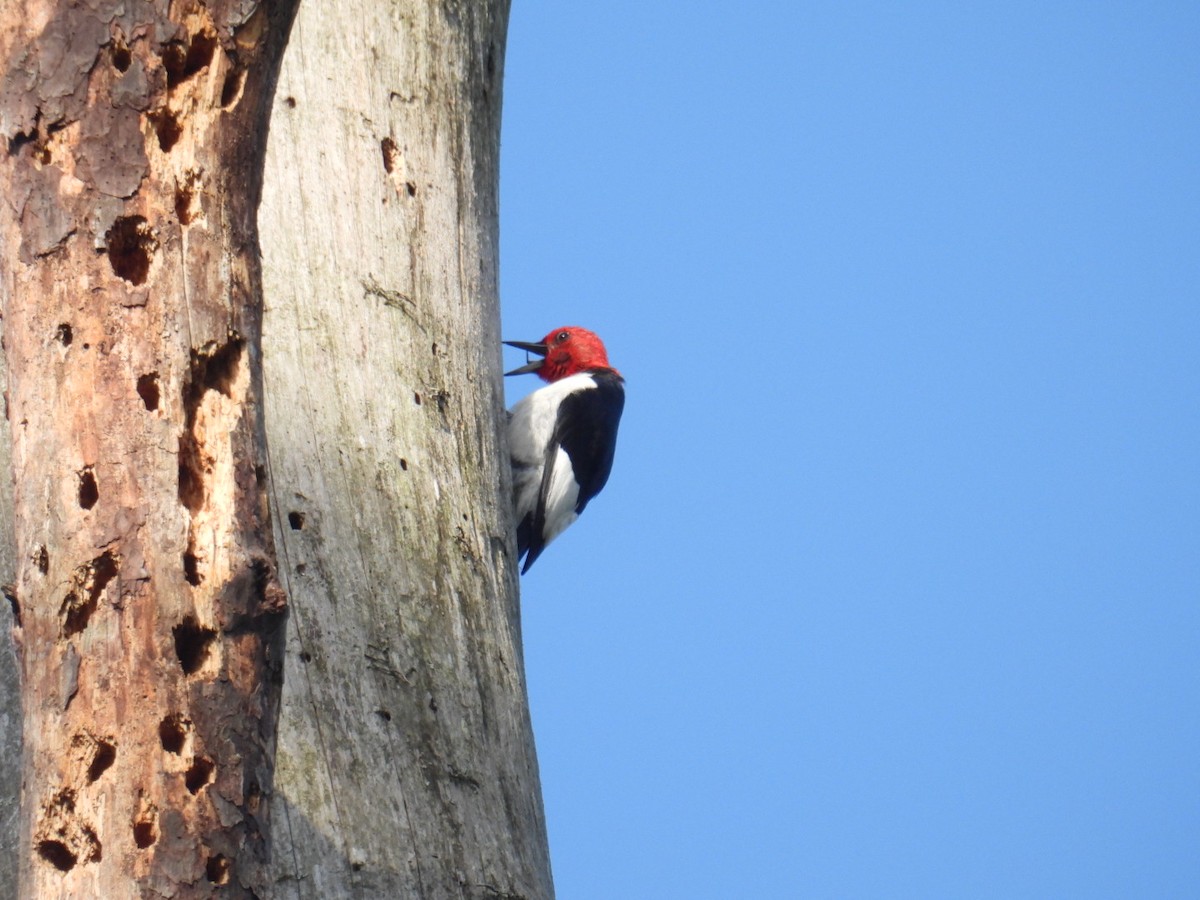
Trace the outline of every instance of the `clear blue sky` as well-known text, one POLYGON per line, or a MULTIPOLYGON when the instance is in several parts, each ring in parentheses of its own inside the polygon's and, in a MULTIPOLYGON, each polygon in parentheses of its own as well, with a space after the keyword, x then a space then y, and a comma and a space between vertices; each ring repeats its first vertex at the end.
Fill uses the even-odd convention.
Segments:
MULTIPOLYGON (((522 582, 526 661, 559 900, 782 898, 1163 898, 1200 896, 1200 5, 1180 2, 1068 3, 514 2, 507 53, 502 173, 502 291, 505 338, 534 340, 560 324, 582 324, 600 332, 629 384, 613 479, 580 521, 549 549, 522 582)), ((510 402, 538 384, 530 377, 508 380, 510 402)))

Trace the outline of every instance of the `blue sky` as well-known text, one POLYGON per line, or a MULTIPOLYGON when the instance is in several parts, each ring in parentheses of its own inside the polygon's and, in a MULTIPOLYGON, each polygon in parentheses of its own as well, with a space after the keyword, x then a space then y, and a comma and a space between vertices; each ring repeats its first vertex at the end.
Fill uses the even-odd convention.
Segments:
MULTIPOLYGON (((570 3, 516 0, 508 36, 502 162, 502 295, 505 338, 534 341, 556 326, 580 323, 600 333, 629 384, 620 444, 610 485, 522 581, 526 665, 560 900, 679 898, 1200 897, 1200 6, 1180 3, 570 3)), ((538 384, 529 377, 508 380, 510 401, 538 384)))

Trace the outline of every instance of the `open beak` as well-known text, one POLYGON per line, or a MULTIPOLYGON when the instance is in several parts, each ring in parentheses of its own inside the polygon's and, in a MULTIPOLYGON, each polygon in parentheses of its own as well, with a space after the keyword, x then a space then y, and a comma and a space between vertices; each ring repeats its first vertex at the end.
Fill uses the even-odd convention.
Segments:
MULTIPOLYGON (((548 351, 548 346, 544 343, 535 343, 515 341, 503 341, 504 344, 535 354, 544 358, 548 351)), ((521 367, 505 373, 506 376, 530 373, 538 371, 544 365, 544 359, 536 359, 521 367)))

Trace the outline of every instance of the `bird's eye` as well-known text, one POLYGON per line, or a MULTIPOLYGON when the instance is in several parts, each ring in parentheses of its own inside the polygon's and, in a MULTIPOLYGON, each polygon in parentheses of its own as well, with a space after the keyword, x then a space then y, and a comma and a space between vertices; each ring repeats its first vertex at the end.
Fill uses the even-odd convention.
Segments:
POLYGON ((556 341, 561 342, 566 341, 569 337, 569 333, 566 331, 561 331, 557 336, 556 341))

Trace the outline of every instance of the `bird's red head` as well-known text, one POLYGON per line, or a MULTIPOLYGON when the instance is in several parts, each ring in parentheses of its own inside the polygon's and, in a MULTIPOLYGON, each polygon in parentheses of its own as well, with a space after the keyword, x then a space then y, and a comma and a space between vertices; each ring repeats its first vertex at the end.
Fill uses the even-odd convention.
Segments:
POLYGON ((546 357, 532 362, 505 374, 511 375, 532 372, 547 382, 553 382, 577 373, 593 369, 611 369, 603 343, 597 335, 586 329, 576 326, 567 326, 553 330, 539 343, 515 342, 504 343, 546 357))

